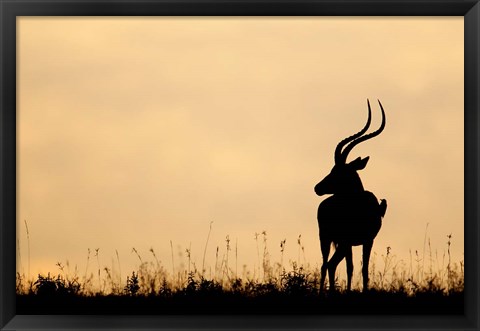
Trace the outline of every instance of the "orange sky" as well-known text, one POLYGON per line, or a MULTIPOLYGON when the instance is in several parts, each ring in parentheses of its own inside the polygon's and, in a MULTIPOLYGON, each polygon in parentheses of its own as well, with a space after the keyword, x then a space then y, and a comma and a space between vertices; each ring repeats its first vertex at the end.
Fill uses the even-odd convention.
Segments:
MULTIPOLYGON (((336 143, 362 128, 367 117, 366 97, 373 101, 372 130, 381 122, 376 98, 381 100, 387 114, 387 129, 378 137, 356 147, 348 158, 371 156, 367 168, 360 172, 365 188, 388 201, 387 213, 373 249, 380 257, 390 245, 393 254, 409 263, 409 250, 423 252, 425 235, 440 258, 447 248, 447 234, 452 234, 452 257, 457 261, 463 258, 463 17, 370 18, 366 17, 215 18, 203 17, 100 18, 23 17, 18 19, 18 137, 17 152, 18 176, 17 235, 20 241, 18 270, 27 270, 27 243, 24 219, 28 223, 31 249, 30 274, 57 270, 55 263, 69 261, 84 271, 88 249, 100 248, 99 264, 115 268, 117 249, 124 275, 139 265, 132 246, 146 259, 152 247, 166 268, 171 269, 171 240, 178 265, 185 260, 185 249, 191 247, 192 260, 200 267, 210 224, 213 220, 205 264, 214 265, 217 245, 221 256, 226 253, 226 235, 237 250, 239 270, 245 263, 251 271, 259 265, 255 234, 266 230, 269 252, 275 262, 280 257, 280 241, 286 239, 285 261, 298 259, 297 236, 305 247, 305 260, 313 266, 320 263, 316 208, 323 198, 315 195, 312 188, 331 170, 336 143)), ((357 249, 353 251, 357 260, 362 252, 357 249)))

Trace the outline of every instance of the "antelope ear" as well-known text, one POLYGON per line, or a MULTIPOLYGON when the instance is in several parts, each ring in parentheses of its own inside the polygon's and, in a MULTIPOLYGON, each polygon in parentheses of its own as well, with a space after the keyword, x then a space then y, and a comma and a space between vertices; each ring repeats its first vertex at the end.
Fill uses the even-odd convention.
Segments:
POLYGON ((348 164, 356 170, 361 170, 365 168, 369 160, 369 157, 363 158, 363 159, 359 157, 348 164))

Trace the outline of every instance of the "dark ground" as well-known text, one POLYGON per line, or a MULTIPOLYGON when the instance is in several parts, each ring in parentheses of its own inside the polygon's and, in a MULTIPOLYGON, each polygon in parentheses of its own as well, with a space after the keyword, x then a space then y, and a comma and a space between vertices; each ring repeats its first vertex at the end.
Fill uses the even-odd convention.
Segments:
POLYGON ((464 314, 464 297, 463 292, 453 293, 447 296, 440 293, 421 293, 413 297, 409 297, 402 293, 380 292, 372 291, 368 293, 353 292, 346 294, 298 296, 279 294, 254 297, 246 297, 240 294, 226 293, 219 295, 189 295, 181 294, 168 297, 156 296, 102 296, 52 295, 44 296, 32 294, 28 295, 17 295, 16 313, 21 315, 26 314, 53 314, 57 315, 68 314, 130 315, 135 314, 163 315, 180 314, 318 314, 382 314, 391 315, 402 314, 437 315, 464 314))

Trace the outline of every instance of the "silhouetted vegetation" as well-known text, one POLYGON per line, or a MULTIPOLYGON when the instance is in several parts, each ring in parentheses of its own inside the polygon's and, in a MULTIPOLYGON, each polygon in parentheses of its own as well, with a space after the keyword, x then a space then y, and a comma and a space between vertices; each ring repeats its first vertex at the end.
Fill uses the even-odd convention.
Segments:
MULTIPOLYGON (((70 275, 62 263, 56 263, 60 271, 56 276, 39 274, 36 280, 26 280, 24 275, 17 273, 17 314, 246 314, 290 314, 463 314, 464 273, 463 262, 451 263, 449 252, 451 236, 448 237, 448 256, 444 255, 442 263, 414 252, 408 268, 405 262, 396 258, 390 247, 380 256, 382 263, 378 264, 376 253, 372 257, 370 268, 370 289, 366 292, 361 291, 361 271, 355 276, 356 282, 352 284, 353 290, 347 292, 345 280, 335 279, 336 291, 320 291, 320 271, 305 263, 290 261, 288 270, 283 264, 284 239, 280 244, 282 259, 279 263, 271 263, 266 244, 266 233, 263 231, 263 259, 261 269, 254 277, 246 271, 241 278, 228 265, 226 260, 220 261, 212 276, 207 278, 205 270, 198 270, 190 260, 190 253, 187 249, 188 267, 176 271, 175 276, 168 272, 150 248, 153 261, 145 261, 134 248, 131 252, 136 254, 141 262, 138 269, 131 272, 124 280, 107 268, 101 272, 99 263, 96 270, 80 277, 77 270, 70 275)), ((304 250, 298 237, 299 251, 304 250)), ((99 252, 98 248, 95 252, 97 259, 99 252)))

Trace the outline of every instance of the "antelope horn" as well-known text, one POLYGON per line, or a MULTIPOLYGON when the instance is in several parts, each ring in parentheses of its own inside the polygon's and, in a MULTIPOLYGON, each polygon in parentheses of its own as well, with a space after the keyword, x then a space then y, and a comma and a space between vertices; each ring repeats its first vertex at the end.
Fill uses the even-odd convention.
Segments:
MULTIPOLYGON (((368 117, 367 122, 363 129, 358 132, 357 133, 346 138, 341 141, 337 146, 335 150, 335 164, 341 163, 342 161, 342 148, 348 143, 353 140, 362 136, 368 129, 370 125, 371 121, 371 109, 370 104, 368 99, 367 98, 368 110, 368 117)), ((346 158, 343 158, 343 163, 345 162, 346 158)))
POLYGON ((344 164, 345 163, 348 155, 351 150, 357 145, 362 142, 372 138, 379 135, 384 129, 386 121, 385 114, 383 107, 380 101, 378 100, 382 113, 382 121, 381 125, 379 129, 369 134, 362 136, 357 139, 353 141, 348 145, 346 146, 341 155, 341 160, 344 164))

